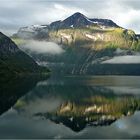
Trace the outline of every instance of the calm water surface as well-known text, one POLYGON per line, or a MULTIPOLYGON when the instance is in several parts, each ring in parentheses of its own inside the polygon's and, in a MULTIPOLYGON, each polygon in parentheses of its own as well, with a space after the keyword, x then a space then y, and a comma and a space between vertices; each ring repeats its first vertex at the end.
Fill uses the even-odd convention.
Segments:
POLYGON ((34 78, 15 79, 8 82, 6 81, 2 82, 0 88, 0 133, 0 138, 140 138, 140 111, 139 113, 140 105, 140 77, 126 76, 73 76, 57 77, 53 76, 48 79, 42 80, 34 78))

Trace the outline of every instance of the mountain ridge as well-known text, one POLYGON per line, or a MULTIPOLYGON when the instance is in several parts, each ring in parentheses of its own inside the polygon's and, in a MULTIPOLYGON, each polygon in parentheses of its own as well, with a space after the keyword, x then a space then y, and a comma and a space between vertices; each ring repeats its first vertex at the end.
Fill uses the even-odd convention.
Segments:
POLYGON ((0 74, 3 78, 3 76, 9 77, 7 76, 14 76, 22 74, 40 73, 47 71, 46 72, 47 74, 48 70, 49 69, 41 67, 28 55, 19 49, 17 45, 8 37, 6 36, 2 33, 0 33, 0 74))
POLYGON ((82 27, 94 24, 96 25, 97 24, 105 26, 116 27, 120 27, 111 20, 105 19, 92 18, 94 19, 89 18, 82 14, 78 12, 77 12, 67 18, 61 21, 52 22, 50 25, 51 28, 56 29, 64 28, 73 27, 71 28, 78 27, 82 27))
POLYGON ((101 27, 105 28, 110 27, 114 27, 118 28, 121 27, 116 24, 116 23, 109 19, 93 18, 89 18, 82 14, 78 12, 77 12, 63 20, 61 20, 55 21, 47 25, 48 24, 44 25, 33 25, 19 28, 18 32, 14 34, 13 33, 13 37, 19 37, 27 39, 31 38, 35 38, 36 39, 39 35, 44 34, 45 38, 48 34, 49 30, 54 30, 70 28, 77 28, 84 27, 92 25, 98 26, 97 25, 103 26, 101 27))

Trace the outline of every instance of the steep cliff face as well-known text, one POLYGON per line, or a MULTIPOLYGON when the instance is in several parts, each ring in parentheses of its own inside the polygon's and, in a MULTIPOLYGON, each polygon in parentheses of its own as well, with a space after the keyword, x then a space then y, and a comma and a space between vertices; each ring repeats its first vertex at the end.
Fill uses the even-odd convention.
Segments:
MULTIPOLYGON (((4 74, 8 76, 8 75, 24 73, 35 73, 40 72, 45 68, 42 68, 39 66, 37 64, 32 58, 20 50, 12 40, 6 36, 4 34, 0 33, 0 75, 2 75, 4 74)), ((47 68, 46 71, 47 73, 47 68)))

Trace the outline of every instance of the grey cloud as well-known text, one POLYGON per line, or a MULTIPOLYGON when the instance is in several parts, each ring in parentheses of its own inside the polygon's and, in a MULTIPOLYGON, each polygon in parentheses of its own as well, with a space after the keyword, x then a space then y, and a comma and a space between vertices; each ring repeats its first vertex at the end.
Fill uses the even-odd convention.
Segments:
POLYGON ((140 1, 138 0, 123 0, 122 3, 124 5, 128 7, 129 8, 135 9, 138 10, 140 9, 140 1))
POLYGON ((2 0, 2 4, 0 6, 0 29, 3 31, 7 33, 8 31, 12 33, 17 31, 19 27, 24 26, 26 26, 34 24, 48 24, 59 19, 62 20, 69 16, 75 12, 81 12, 87 16, 91 18, 106 18, 111 19, 115 22, 121 26, 125 28, 131 28, 135 30, 138 34, 140 31, 140 19, 138 19, 138 15, 140 14, 140 1, 138 0, 115 0, 117 1, 111 0, 110 1, 98 0, 47 0, 2 0))

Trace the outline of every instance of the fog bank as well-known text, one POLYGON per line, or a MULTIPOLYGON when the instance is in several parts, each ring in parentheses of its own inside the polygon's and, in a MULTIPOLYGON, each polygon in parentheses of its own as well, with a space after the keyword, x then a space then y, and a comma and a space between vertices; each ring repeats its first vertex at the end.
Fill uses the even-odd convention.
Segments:
POLYGON ((38 53, 45 53, 55 55, 56 54, 60 54, 64 52, 64 51, 61 46, 57 45, 56 43, 43 41, 36 41, 33 40, 29 41, 25 44, 20 47, 23 49, 27 49, 31 51, 31 52, 38 53))
POLYGON ((103 64, 107 63, 108 64, 119 64, 124 63, 122 64, 127 64, 134 63, 132 64, 139 63, 140 63, 140 55, 127 55, 125 56, 119 56, 113 57, 113 58, 102 62, 103 64))

